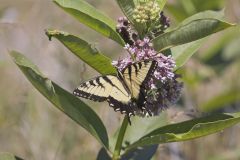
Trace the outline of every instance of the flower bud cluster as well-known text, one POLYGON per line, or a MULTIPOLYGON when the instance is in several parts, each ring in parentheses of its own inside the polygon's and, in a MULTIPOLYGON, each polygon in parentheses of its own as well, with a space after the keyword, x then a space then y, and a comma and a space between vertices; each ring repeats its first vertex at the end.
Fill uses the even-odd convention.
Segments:
POLYGON ((139 23, 145 23, 150 21, 154 21, 158 20, 160 11, 160 8, 157 2, 153 1, 150 1, 142 3, 135 7, 137 8, 134 9, 133 16, 134 20, 139 23))

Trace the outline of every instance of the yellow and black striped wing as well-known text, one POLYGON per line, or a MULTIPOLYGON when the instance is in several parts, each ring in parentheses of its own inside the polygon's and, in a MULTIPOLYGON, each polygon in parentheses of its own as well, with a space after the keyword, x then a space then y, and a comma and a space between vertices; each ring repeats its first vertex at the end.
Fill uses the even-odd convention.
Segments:
POLYGON ((149 80, 152 76, 157 66, 157 62, 153 60, 146 60, 148 61, 143 61, 134 63, 128 66, 122 71, 122 75, 125 82, 130 91, 132 96, 136 101, 138 105, 138 107, 142 107, 145 100, 144 91, 145 90, 144 87, 145 83, 149 81, 149 80))
POLYGON ((112 75, 109 75, 105 76, 100 76, 94 79, 87 81, 83 83, 77 88, 74 90, 73 94, 77 96, 92 100, 101 102, 102 101, 107 101, 111 107, 113 107, 115 111, 120 111, 129 115, 133 115, 136 108, 134 108, 134 103, 132 103, 131 99, 131 95, 125 87, 118 77, 112 75))

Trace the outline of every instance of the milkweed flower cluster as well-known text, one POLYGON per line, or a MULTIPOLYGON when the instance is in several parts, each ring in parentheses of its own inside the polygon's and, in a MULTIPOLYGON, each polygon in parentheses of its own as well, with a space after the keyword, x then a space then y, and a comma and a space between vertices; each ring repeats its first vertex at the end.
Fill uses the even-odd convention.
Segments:
MULTIPOLYGON (((116 66, 121 72, 128 65, 138 61, 155 59, 158 63, 158 66, 155 71, 153 76, 147 84, 145 84, 146 93, 144 93, 146 97, 146 103, 145 105, 148 110, 151 111, 152 115, 158 115, 162 110, 166 108, 170 105, 176 103, 180 96, 183 85, 182 83, 177 81, 178 75, 174 72, 175 62, 171 56, 166 56, 160 53, 157 53, 153 48, 148 38, 144 38, 144 40, 138 40, 131 46, 127 44, 125 48, 130 54, 125 58, 117 61, 113 61, 112 65, 116 66)), ((150 114, 146 112, 138 113, 141 115, 150 114)))
MULTIPOLYGON (((141 40, 134 30, 132 29, 130 24, 126 18, 119 18, 117 28, 118 33, 121 35, 126 43, 124 49, 129 53, 128 56, 123 59, 116 61, 111 62, 120 72, 129 65, 136 62, 146 60, 150 60, 154 59, 159 63, 153 75, 150 80, 146 83, 144 87, 146 91, 144 94, 146 98, 145 108, 146 108, 151 112, 142 111, 136 114, 141 116, 150 115, 150 116, 154 115, 158 115, 161 111, 171 105, 176 103, 180 96, 182 87, 183 87, 183 83, 177 80, 180 76, 175 73, 174 69, 176 66, 175 62, 171 56, 167 56, 161 53, 158 53, 154 48, 150 38, 146 37, 141 40)), ((160 18, 162 17, 161 21, 167 28, 169 25, 169 19, 162 15, 160 18)))

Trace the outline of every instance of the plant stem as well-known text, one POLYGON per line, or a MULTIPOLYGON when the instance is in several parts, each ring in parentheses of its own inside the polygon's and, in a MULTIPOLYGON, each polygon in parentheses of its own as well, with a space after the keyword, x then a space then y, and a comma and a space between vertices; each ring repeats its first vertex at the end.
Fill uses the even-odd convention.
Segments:
POLYGON ((119 160, 120 158, 120 154, 122 146, 122 144, 124 137, 128 124, 128 118, 129 117, 125 116, 120 129, 117 140, 114 151, 113 155, 112 160, 119 160))

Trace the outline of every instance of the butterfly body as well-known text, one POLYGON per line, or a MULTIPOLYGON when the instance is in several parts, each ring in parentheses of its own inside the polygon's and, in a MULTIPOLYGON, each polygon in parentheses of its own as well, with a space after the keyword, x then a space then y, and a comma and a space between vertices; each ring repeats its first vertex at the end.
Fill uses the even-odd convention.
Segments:
POLYGON ((111 107, 113 107, 115 111, 119 111, 125 114, 129 117, 136 114, 139 110, 145 110, 144 103, 146 101, 145 86, 152 76, 157 66, 157 62, 153 60, 149 60, 147 61, 143 61, 134 63, 129 65, 116 75, 111 75, 99 76, 95 78, 82 83, 79 87, 74 90, 73 94, 77 96, 100 102, 107 101, 111 107))

